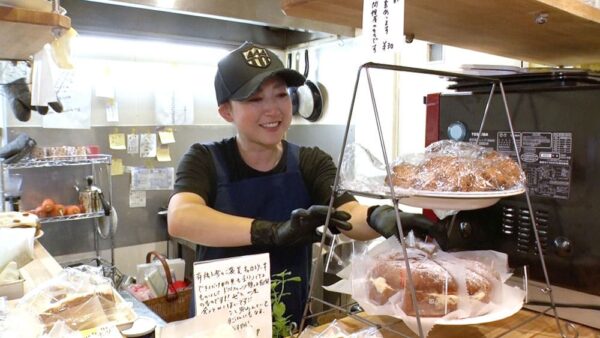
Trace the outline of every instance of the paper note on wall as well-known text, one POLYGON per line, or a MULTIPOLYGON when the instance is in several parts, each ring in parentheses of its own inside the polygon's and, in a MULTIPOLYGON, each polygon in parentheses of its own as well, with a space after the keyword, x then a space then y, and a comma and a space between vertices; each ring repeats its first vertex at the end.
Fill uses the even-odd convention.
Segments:
POLYGON ((196 314, 200 316, 212 314, 228 308, 229 317, 222 320, 229 323, 233 329, 240 332, 250 327, 261 338, 270 338, 272 334, 270 266, 268 253, 252 255, 194 263, 194 279, 196 314))
POLYGON ((121 150, 126 149, 125 138, 125 134, 121 133, 112 133, 114 134, 109 134, 109 145, 110 149, 117 150, 121 150))
POLYGON ((119 122, 118 104, 116 100, 112 99, 108 99, 105 103, 106 118, 107 122, 119 122))
POLYGON ((168 145, 162 145, 158 148, 157 155, 157 160, 160 162, 167 162, 171 161, 171 159, 169 147, 168 145))
POLYGON ((157 152, 157 147, 156 134, 152 133, 148 133, 146 134, 141 134, 140 137, 140 157, 155 157, 157 152))
POLYGON ((106 98, 111 99, 115 99, 115 94, 114 79, 112 75, 111 69, 107 66, 106 66, 103 73, 97 80, 95 87, 95 91, 96 97, 106 98))
POLYGON ((112 159, 111 168, 111 175, 113 176, 118 175, 122 175, 124 172, 124 168, 122 159, 113 157, 112 159))
POLYGON ((172 190, 174 185, 174 167, 160 168, 149 168, 133 167, 131 170, 131 190, 172 190))
POLYGON ((129 207, 131 208, 142 207, 140 208, 146 207, 146 191, 143 191, 140 190, 136 191, 130 191, 129 196, 129 207))
POLYGON ((127 153, 130 154, 138 154, 139 152, 139 135, 137 134, 127 134, 127 153))
POLYGON ((168 144, 175 143, 175 140, 173 130, 170 128, 166 128, 158 131, 159 137, 161 144, 168 144))
POLYGON ((364 0, 363 6, 362 37, 368 49, 374 54, 398 51, 405 40, 403 28, 404 28, 404 0, 364 0))

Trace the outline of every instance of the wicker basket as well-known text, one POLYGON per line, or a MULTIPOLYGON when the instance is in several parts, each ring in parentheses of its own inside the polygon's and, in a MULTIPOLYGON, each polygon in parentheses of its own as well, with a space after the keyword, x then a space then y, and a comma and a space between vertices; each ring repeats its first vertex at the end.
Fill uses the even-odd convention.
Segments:
MULTIPOLYGON (((189 318, 189 308, 192 295, 192 289, 189 288, 184 291, 169 293, 167 295, 147 300, 142 302, 147 306, 155 313, 167 322, 182 320, 189 318)), ((172 285, 173 281, 171 276, 170 269, 165 259, 161 254, 151 250, 146 257, 146 262, 150 263, 153 255, 161 262, 166 274, 168 285, 172 285)))

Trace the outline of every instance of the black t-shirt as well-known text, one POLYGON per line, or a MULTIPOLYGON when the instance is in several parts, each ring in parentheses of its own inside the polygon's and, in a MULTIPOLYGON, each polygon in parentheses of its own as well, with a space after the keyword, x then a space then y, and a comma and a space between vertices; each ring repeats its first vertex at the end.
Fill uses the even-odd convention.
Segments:
MULTIPOLYGON (((213 206, 215 199, 217 179, 214 161, 207 147, 199 142, 191 146, 179 163, 176 174, 174 193, 185 192, 195 193, 203 198, 209 206, 213 206)), ((328 205, 331 194, 331 190, 335 179, 336 167, 331 157, 326 153, 317 147, 300 147, 299 154, 299 166, 305 185, 314 205, 328 205)), ((229 178, 232 182, 244 179, 270 175, 285 172, 288 147, 287 141, 283 141, 283 153, 282 158, 272 170, 265 172, 256 170, 247 165, 240 156, 235 137, 226 139, 217 143, 232 177, 229 178)), ((345 193, 335 197, 334 208, 355 199, 352 195, 345 193)))

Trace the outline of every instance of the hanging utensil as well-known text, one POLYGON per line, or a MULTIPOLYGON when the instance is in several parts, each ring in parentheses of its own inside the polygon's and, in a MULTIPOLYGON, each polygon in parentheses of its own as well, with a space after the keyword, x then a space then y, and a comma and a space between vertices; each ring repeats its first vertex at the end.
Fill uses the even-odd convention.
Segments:
MULTIPOLYGON (((305 62, 304 77, 307 78, 304 84, 299 87, 292 87, 288 90, 291 97, 293 109, 293 114, 297 114, 309 121, 314 122, 318 120, 322 116, 323 104, 323 98, 320 90, 317 84, 307 79, 309 72, 309 57, 308 50, 305 50, 305 62)), ((291 53, 288 56, 288 63, 291 68, 291 53)))

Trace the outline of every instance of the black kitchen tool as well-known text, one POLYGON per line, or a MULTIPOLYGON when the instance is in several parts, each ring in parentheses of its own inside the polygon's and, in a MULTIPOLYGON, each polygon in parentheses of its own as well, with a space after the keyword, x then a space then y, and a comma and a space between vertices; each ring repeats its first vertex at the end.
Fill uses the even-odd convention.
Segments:
MULTIPOLYGON (((322 116, 323 104, 323 98, 320 90, 317 84, 307 79, 306 80, 303 86, 297 87, 290 87, 289 91, 292 101, 293 109, 293 113, 299 115, 309 121, 314 122, 318 120, 322 116)), ((307 78, 309 71, 309 61, 308 50, 305 50, 305 64, 304 77, 307 78)), ((291 67, 291 53, 288 57, 288 63, 291 67)))

